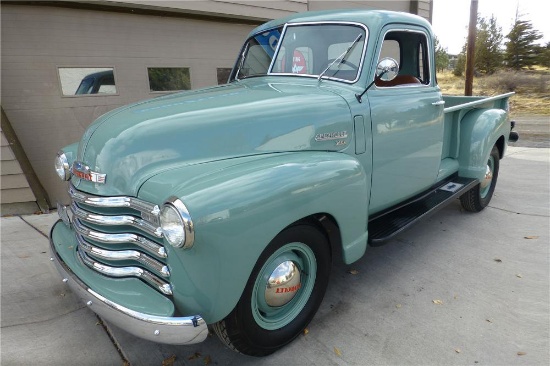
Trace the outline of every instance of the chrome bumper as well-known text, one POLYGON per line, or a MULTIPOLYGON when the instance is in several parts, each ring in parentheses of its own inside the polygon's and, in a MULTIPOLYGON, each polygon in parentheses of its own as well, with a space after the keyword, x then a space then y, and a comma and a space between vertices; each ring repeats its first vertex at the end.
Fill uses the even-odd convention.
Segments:
POLYGON ((76 277, 59 256, 56 251, 50 235, 51 260, 62 276, 63 282, 67 283, 75 295, 83 301, 87 306, 104 320, 115 325, 140 338, 160 343, 179 345, 184 345, 198 343, 204 341, 208 334, 206 322, 200 316, 180 317, 162 317, 140 313, 117 304, 109 300, 92 290, 76 277))

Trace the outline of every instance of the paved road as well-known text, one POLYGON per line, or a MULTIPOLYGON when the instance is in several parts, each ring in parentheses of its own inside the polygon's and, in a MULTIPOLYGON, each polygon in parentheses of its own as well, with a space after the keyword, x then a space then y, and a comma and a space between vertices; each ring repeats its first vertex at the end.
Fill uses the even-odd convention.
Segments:
POLYGON ((520 138, 518 142, 511 144, 511 146, 524 147, 550 147, 550 116, 534 115, 529 116, 518 116, 511 118, 517 122, 515 130, 519 132, 520 138))
POLYGON ((175 365, 379 365, 546 365, 550 364, 549 345, 550 323, 550 149, 512 148, 502 162, 498 185, 491 206, 479 214, 464 213, 457 201, 429 219, 380 248, 369 248, 366 256, 351 266, 335 263, 327 294, 319 312, 304 335, 279 352, 261 359, 240 355, 224 348, 215 337, 210 337, 202 344, 184 347, 167 346, 140 340, 114 327, 110 331, 119 352, 96 317, 74 299, 48 261, 47 240, 43 235, 56 218, 55 214, 2 218, 2 365, 122 365, 125 358, 133 365, 161 365, 164 360, 173 358, 175 365))

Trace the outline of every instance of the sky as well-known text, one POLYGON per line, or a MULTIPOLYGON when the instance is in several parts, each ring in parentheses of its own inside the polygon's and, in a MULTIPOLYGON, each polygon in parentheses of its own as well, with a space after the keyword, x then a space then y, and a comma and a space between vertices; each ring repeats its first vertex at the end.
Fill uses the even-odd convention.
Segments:
MULTIPOLYGON (((521 19, 530 21, 534 29, 539 31, 543 36, 541 42, 545 44, 550 41, 550 2, 546 0, 478 0, 478 14, 483 17, 489 18, 492 14, 496 19, 498 25, 502 27, 502 33, 504 37, 508 34, 515 19, 516 9, 519 3, 519 12, 522 16, 521 19)), ((447 49, 448 54, 457 54, 461 51, 468 33, 468 29, 470 6, 471 0, 433 0, 433 10, 432 27, 442 46, 447 49)))

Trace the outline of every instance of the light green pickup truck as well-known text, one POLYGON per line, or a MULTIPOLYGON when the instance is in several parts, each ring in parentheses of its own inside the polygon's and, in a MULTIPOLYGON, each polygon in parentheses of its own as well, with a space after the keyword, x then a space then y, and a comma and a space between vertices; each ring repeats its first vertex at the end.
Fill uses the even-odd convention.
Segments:
POLYGON ((458 197, 467 211, 481 211, 491 200, 508 140, 518 140, 507 115, 509 94, 492 97, 443 97, 437 84, 434 63, 434 37, 428 21, 414 15, 384 11, 351 10, 298 14, 258 26, 244 43, 227 85, 163 96, 113 110, 97 119, 87 130, 80 142, 66 147, 56 157, 56 170, 61 179, 67 181, 71 205, 57 207, 61 218, 51 230, 52 260, 73 292, 105 320, 137 336, 160 343, 191 344, 203 341, 211 328, 230 348, 248 355, 268 355, 292 341, 312 319, 322 301, 328 283, 333 259, 351 263, 362 258, 368 246, 379 245, 458 197))

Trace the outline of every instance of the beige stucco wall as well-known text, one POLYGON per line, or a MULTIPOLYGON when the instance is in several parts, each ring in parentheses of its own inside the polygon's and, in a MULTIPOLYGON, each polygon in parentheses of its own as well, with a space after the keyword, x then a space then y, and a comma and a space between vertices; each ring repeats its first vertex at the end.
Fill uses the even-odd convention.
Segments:
POLYGON ((344 8, 362 8, 369 7, 373 8, 409 12, 413 11, 429 20, 431 0, 420 0, 416 1, 408 0, 286 0, 267 1, 219 0, 184 1, 152 1, 118 0, 116 1, 107 1, 112 5, 134 7, 139 7, 143 9, 154 9, 205 15, 224 16, 247 19, 264 20, 277 18, 297 12, 344 8))
POLYGON ((186 67, 190 69, 192 89, 217 84, 216 69, 232 67, 241 45, 249 31, 263 20, 287 15, 298 11, 365 6, 402 11, 411 11, 411 1, 340 1, 302 0, 268 1, 140 1, 118 0, 102 2, 99 9, 61 7, 1 3, 2 65, 2 105, 39 179, 49 195, 52 205, 58 200, 66 200, 66 188, 53 172, 53 159, 57 151, 64 146, 79 140, 87 126, 100 115, 119 106, 159 95, 149 92, 147 67, 186 67), (58 67, 114 67, 117 94, 109 96, 66 97, 62 95, 58 73, 58 67), (177 16, 164 16, 170 12, 177 16))
POLYGON ((211 16, 218 16, 227 17, 233 19, 251 19, 261 21, 278 18, 294 13, 308 10, 308 0, 278 0, 274 1, 268 0, 253 1, 241 0, 211 0, 189 1, 169 1, 161 0, 157 1, 153 0, 146 1, 124 0, 118 0, 116 1, 106 1, 112 6, 123 6, 153 10, 163 10, 188 14, 193 14, 211 16))
POLYGON ((232 67, 242 42, 254 26, 176 18, 170 18, 110 12, 35 6, 22 6, 2 5, 2 105, 37 175, 50 196, 52 204, 66 196, 65 189, 53 169, 53 159, 57 151, 62 147, 79 140, 85 129, 95 118, 116 107, 139 100, 155 97, 159 94, 149 92, 147 67, 190 67, 192 87, 199 88, 217 84, 216 67, 232 67), (64 66, 89 67, 113 67, 117 84, 117 95, 105 96, 98 95, 75 97, 62 96, 57 68, 64 66))

